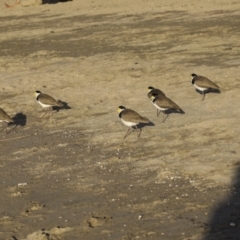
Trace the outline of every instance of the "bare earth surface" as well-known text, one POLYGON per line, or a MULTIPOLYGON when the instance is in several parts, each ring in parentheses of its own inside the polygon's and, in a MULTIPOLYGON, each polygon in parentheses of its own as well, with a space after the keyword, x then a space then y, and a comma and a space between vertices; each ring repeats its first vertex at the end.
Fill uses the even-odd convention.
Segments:
POLYGON ((17 125, 10 125, 10 134, 0 133, 0 204, 0 240, 21 239, 33 240, 58 239, 71 240, 75 239, 100 240, 110 239, 131 240, 139 239, 210 240, 240 239, 240 196, 239 121, 240 79, 239 75, 240 29, 240 3, 232 1, 178 1, 160 0, 146 1, 140 0, 124 1, 81 1, 35 6, 25 8, 20 5, 12 9, 4 9, 4 1, 0 0, 1 7, 0 26, 0 106, 14 118, 17 125), (156 117, 156 110, 147 97, 148 85, 159 88, 185 111, 185 115, 172 113, 163 124, 161 115, 156 117), (119 104, 132 109, 151 120, 153 126, 145 126, 138 140, 136 131, 123 140, 127 128, 120 122, 116 110, 119 104), (37 89, 65 103, 65 108, 58 111, 51 117, 37 118, 42 109, 36 102, 33 94, 37 89), (221 87, 221 93, 208 93, 203 102, 191 83, 191 73, 207 76, 221 87))

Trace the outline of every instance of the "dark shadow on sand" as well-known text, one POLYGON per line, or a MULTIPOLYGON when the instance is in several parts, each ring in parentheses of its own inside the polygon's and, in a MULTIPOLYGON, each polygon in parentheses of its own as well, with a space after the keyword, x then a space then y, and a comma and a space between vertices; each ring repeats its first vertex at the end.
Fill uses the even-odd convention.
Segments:
POLYGON ((42 0, 42 4, 55 4, 61 2, 69 2, 74 0, 42 0))
MULTIPOLYGON (((166 110, 165 113, 166 114, 170 115, 170 114, 174 113, 181 114, 185 114, 185 112, 183 111, 179 111, 172 109, 168 109, 170 110, 166 110)), ((163 114, 164 114, 164 113, 163 112, 163 114)))
POLYGON ((53 110, 58 112, 59 111, 63 109, 67 110, 72 108, 67 104, 69 103, 59 100, 57 101, 59 102, 64 106, 60 107, 56 106, 52 107, 53 110))
POLYGON ((27 116, 24 114, 20 112, 21 113, 18 113, 13 117, 12 118, 14 122, 15 123, 11 123, 14 124, 17 126, 19 125, 21 126, 25 126, 27 121, 27 116))
POLYGON ((240 238, 240 166, 238 166, 237 170, 233 179, 233 184, 232 182, 231 190, 227 197, 220 202, 213 211, 213 215, 208 224, 207 230, 205 236, 201 240, 239 240, 240 238))
POLYGON ((152 122, 148 122, 150 123, 139 123, 137 126, 137 128, 143 128, 147 126, 150 126, 151 127, 156 125, 152 122))
POLYGON ((9 126, 14 125, 14 127, 10 128, 10 130, 6 132, 8 133, 6 134, 8 134, 14 130, 17 126, 22 126, 22 127, 26 125, 27 120, 27 116, 25 114, 21 113, 18 113, 13 117, 12 118, 14 122, 12 123, 8 123, 8 124, 7 128, 9 129, 9 126))

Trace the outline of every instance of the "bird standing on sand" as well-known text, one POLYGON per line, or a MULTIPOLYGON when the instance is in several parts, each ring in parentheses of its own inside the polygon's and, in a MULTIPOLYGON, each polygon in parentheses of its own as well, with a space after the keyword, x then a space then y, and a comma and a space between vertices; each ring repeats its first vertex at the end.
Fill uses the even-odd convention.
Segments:
POLYGON ((4 110, 0 108, 0 122, 5 122, 6 123, 6 127, 3 127, 2 131, 3 130, 5 129, 3 128, 6 128, 6 133, 7 131, 8 125, 9 123, 13 123, 14 121, 4 110))
MULTIPOLYGON (((56 106, 61 107, 64 105, 61 102, 57 101, 52 97, 46 94, 39 92, 41 91, 36 91, 35 93, 36 101, 43 107, 43 111, 46 110, 48 110, 50 116, 50 112, 54 110, 53 109, 52 107, 56 106)), ((43 117, 47 112, 42 116, 43 117)))
POLYGON ((165 122, 169 114, 168 114, 164 111, 171 110, 175 110, 183 114, 184 114, 184 112, 179 106, 166 96, 153 94, 150 99, 151 99, 152 104, 157 108, 157 116, 159 116, 160 112, 164 112, 166 115, 166 117, 163 116, 163 118, 162 122, 165 122))
POLYGON ((205 99, 205 93, 208 91, 212 91, 212 90, 216 92, 220 92, 220 90, 219 86, 207 78, 203 76, 199 76, 193 73, 194 74, 191 74, 193 78, 192 79, 192 83, 197 90, 201 92, 203 96, 202 101, 205 99))
MULTIPOLYGON (((149 87, 148 88, 148 97, 151 101, 151 98, 154 94, 154 96, 161 95, 166 96, 164 92, 163 92, 159 89, 155 88, 151 86, 149 87)), ((158 112, 158 108, 157 111, 157 117, 159 115, 158 112)))
MULTIPOLYGON (((141 123, 148 123, 150 122, 147 118, 143 117, 136 112, 130 109, 126 109, 125 107, 121 106, 119 106, 117 110, 118 114, 119 112, 119 117, 124 124, 129 127, 125 136, 124 135, 124 139, 133 131, 137 129, 137 125, 138 125, 141 123), (130 132, 133 126, 134 127, 132 131, 130 132)), ((139 132, 138 137, 140 137, 141 133, 141 128, 139 128, 139 132)))

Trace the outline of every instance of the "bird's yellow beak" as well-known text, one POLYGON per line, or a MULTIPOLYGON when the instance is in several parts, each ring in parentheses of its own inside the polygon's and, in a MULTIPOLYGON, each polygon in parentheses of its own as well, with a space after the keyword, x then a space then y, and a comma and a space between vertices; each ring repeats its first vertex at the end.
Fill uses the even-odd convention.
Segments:
POLYGON ((121 110, 120 108, 117 108, 117 109, 118 114, 121 110))
POLYGON ((156 97, 152 95, 150 98, 150 100, 152 100, 156 97))

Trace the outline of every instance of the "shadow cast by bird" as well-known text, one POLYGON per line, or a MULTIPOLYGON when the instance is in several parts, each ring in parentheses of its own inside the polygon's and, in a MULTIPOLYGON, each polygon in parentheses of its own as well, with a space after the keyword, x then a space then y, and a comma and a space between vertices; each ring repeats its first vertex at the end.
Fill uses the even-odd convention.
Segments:
POLYGON ((12 118, 14 122, 9 125, 14 124, 17 126, 19 125, 21 126, 25 126, 27 121, 27 116, 21 112, 19 113, 18 113, 13 117, 12 118))
POLYGON ((64 2, 74 1, 72 0, 42 0, 42 4, 55 4, 61 2, 63 3, 64 2))
POLYGON ((68 104, 68 103, 61 100, 58 100, 58 102, 63 106, 60 107, 58 106, 54 106, 53 105, 52 110, 59 112, 58 111, 65 109, 65 110, 72 109, 68 104))
POLYGON ((7 128, 8 127, 12 125, 16 125, 14 127, 10 129, 11 130, 6 133, 8 133, 12 132, 17 126, 22 126, 22 127, 26 125, 27 120, 27 116, 21 112, 19 113, 18 113, 14 116, 12 117, 13 121, 14 122, 8 123, 8 124, 7 128))
POLYGON ((152 122, 148 122, 150 123, 139 123, 137 126, 137 128, 143 128, 147 126, 151 127, 156 125, 152 122))
POLYGON ((181 111, 173 109, 167 109, 169 110, 165 110, 164 113, 168 115, 174 113, 181 114, 185 114, 185 112, 183 110, 181 111))

